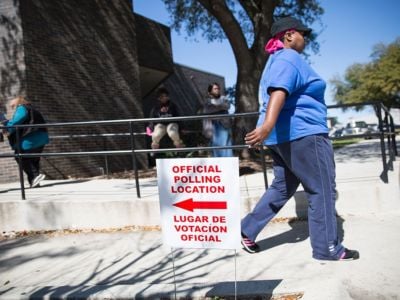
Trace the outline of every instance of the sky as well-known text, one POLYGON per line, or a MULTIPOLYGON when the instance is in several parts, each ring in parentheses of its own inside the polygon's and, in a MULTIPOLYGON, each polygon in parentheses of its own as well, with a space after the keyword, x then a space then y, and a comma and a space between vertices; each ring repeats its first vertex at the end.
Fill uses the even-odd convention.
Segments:
MULTIPOLYGON (((327 105, 334 105, 332 87, 328 81, 337 76, 343 77, 347 68, 355 63, 367 63, 371 61, 370 57, 374 45, 381 43, 388 44, 393 42, 400 34, 400 0, 319 0, 320 4, 326 12, 320 17, 325 29, 323 29, 317 24, 310 25, 313 29, 320 33, 317 40, 321 46, 318 54, 311 53, 310 61, 314 69, 327 83, 327 89, 325 95, 327 105)), ((200 36, 196 41, 187 38, 184 30, 179 34, 171 29, 172 49, 174 62, 223 76, 227 87, 234 85, 236 81, 237 69, 234 57, 228 41, 209 43, 200 36)), ((168 11, 161 0, 133 0, 134 12, 168 26, 171 22, 168 11)), ((360 112, 356 112, 352 110, 344 112, 338 109, 329 109, 328 116, 337 116, 341 123, 347 123, 349 119, 362 120, 372 123, 376 123, 376 118, 371 109, 366 109, 360 112)))

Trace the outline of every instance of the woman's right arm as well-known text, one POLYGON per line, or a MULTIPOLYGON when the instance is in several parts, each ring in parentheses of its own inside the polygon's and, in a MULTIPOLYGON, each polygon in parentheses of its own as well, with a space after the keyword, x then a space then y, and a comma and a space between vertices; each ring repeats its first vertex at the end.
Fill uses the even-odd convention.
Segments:
POLYGON ((263 124, 252 131, 245 136, 245 143, 250 146, 254 146, 262 144, 266 138, 267 138, 274 127, 276 123, 278 118, 286 99, 287 93, 284 89, 276 89, 271 92, 269 101, 266 112, 265 118, 263 124))

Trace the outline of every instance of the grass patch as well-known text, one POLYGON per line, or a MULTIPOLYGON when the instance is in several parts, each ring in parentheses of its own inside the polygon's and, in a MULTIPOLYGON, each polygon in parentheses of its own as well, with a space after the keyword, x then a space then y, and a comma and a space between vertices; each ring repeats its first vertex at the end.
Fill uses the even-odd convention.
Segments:
POLYGON ((333 147, 335 150, 343 147, 349 145, 360 142, 363 139, 359 138, 350 138, 348 139, 335 140, 331 143, 333 143, 333 147))

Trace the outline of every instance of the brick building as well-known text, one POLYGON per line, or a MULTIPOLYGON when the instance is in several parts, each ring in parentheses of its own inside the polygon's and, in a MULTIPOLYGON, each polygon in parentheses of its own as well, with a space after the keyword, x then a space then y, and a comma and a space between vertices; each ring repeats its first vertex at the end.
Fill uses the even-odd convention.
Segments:
MULTIPOLYGON (((0 71, 0 111, 6 111, 6 102, 17 95, 25 95, 43 114, 49 123, 60 122, 133 119, 146 117, 154 99, 154 90, 162 84, 171 90, 171 97, 177 102, 182 114, 191 115, 197 112, 203 97, 199 91, 205 91, 208 82, 217 81, 224 85, 224 79, 216 75, 174 64, 172 56, 170 30, 165 26, 133 13, 131 0, 61 0, 57 1, 39 0, 1 0, 0 5, 0 36, 1 40, 0 71)), ((45 149, 45 153, 112 150, 127 150, 130 146, 129 139, 123 136, 98 136, 107 133, 125 133, 129 131, 127 125, 107 125, 101 126, 66 126, 49 128, 51 142, 45 149)), ((95 156, 47 157, 42 160, 42 169, 51 178, 80 177, 98 175, 104 171, 104 157, 95 156)), ((19 180, 15 160, 8 158, 0 158, 0 182, 19 180)), ((114 156, 107 159, 109 171, 129 170, 132 166, 131 156, 114 156)), ((7 142, 0 144, 0 153, 11 152, 7 142)), ((144 137, 136 139, 137 147, 147 147, 144 137)), ((147 166, 147 156, 138 156, 140 166, 147 166)), ((143 132, 145 125, 135 125, 134 132, 143 132)))

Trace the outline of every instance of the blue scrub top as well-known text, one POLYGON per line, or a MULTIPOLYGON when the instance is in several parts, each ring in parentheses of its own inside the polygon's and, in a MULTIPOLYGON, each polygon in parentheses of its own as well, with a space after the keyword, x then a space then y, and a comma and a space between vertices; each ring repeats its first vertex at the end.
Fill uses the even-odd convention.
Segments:
POLYGON ((261 126, 264 120, 269 100, 269 89, 274 88, 280 88, 287 91, 287 95, 285 103, 280 113, 276 124, 270 135, 264 142, 265 145, 273 145, 295 140, 302 137, 315 134, 328 133, 327 120, 327 108, 324 99, 324 94, 326 86, 325 82, 309 65, 300 55, 298 52, 292 49, 282 49, 271 56, 264 70, 260 84, 259 96, 263 103, 260 110, 261 114, 257 126, 261 126))
MULTIPOLYGON (((21 141, 21 146, 20 146, 22 150, 29 150, 41 147, 49 143, 49 137, 47 132, 43 131, 34 131, 21 138, 23 139, 21 141)), ((6 126, 21 125, 27 120, 28 116, 28 110, 22 105, 18 105, 12 119, 6 122, 6 126)), ((9 133, 14 133, 16 129, 15 127, 9 127, 7 129, 9 133)), ((15 145, 11 145, 13 149, 17 149, 15 145)))

